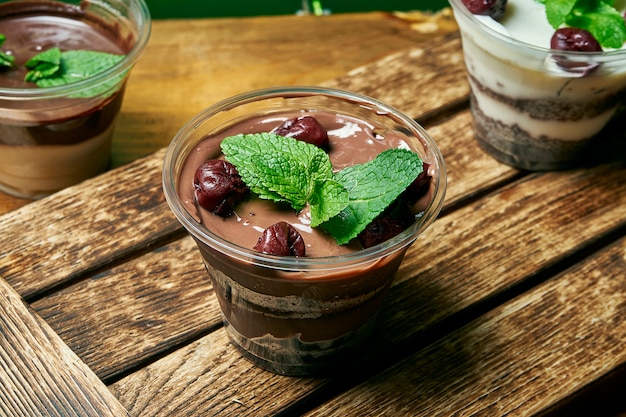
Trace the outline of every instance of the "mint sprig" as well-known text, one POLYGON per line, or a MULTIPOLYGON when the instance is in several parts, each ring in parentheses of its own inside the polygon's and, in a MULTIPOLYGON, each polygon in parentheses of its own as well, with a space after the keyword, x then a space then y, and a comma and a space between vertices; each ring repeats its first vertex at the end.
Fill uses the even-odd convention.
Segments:
POLYGON ((335 181, 330 160, 323 150, 307 143, 269 133, 239 135, 225 138, 220 145, 228 161, 235 165, 244 182, 261 198, 279 202, 287 202, 296 210, 301 210, 308 204, 310 208, 312 227, 316 227, 341 211, 348 204, 348 194, 344 187, 335 181))
POLYGON ((322 225, 335 239, 338 244, 344 244, 357 237, 360 232, 395 200, 415 179, 423 170, 423 164, 418 155, 408 150, 392 148, 382 152, 375 159, 364 164, 354 165, 346 168, 336 174, 336 180, 345 186, 348 191, 350 201, 345 209, 322 225))
MULTIPOLYGON (((39 87, 44 88, 69 84, 92 77, 115 65, 123 59, 125 55, 119 55, 96 51, 82 50, 71 50, 61 52, 59 48, 52 48, 34 56, 24 64, 30 71, 26 74, 25 81, 34 83, 39 87)), ((109 92, 113 92, 113 88, 123 79, 124 75, 121 75, 73 96, 75 97, 94 97, 109 92)))
POLYGON ((286 138, 269 132, 226 137, 220 145, 228 161, 235 165, 244 182, 261 198, 279 202, 287 202, 297 211, 309 205, 312 227, 321 226, 331 234, 340 245, 347 243, 361 232, 370 222, 390 205, 415 179, 423 170, 422 162, 418 155, 406 149, 388 149, 369 162, 348 167, 334 174, 330 160, 326 152, 316 146, 291 138, 286 138))
MULTIPOLYGON (((3 69, 12 68, 15 64, 15 60, 14 56, 8 54, 2 51, 0 51, 0 70, 3 69)), ((6 40, 6 36, 2 34, 0 34, 0 47, 6 40)))
POLYGON ((564 25, 571 27, 585 29, 589 31, 603 47, 620 49, 626 41, 626 23, 623 16, 613 6, 613 0, 538 0, 546 6, 546 16, 550 24, 556 29, 560 28, 564 25))
POLYGON ((26 82, 36 82, 49 77, 51 78, 57 76, 55 75, 61 71, 61 52, 59 48, 52 48, 52 49, 42 52, 34 56, 24 64, 26 68, 31 70, 26 74, 25 79, 26 82))

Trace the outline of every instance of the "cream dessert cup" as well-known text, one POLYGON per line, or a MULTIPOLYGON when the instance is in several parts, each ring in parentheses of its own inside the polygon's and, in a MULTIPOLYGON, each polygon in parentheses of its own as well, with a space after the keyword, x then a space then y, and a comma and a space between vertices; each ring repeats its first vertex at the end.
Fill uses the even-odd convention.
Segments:
POLYGON ((109 166, 111 142, 118 113, 121 107, 128 74, 146 46, 150 32, 150 15, 144 0, 94 0, 80 3, 42 0, 25 2, 13 1, 0 3, 0 32, 7 37, 1 49, 16 58, 16 68, 0 72, 0 190, 19 197, 40 198, 93 176, 105 170, 109 166), (25 61, 37 53, 58 46, 62 51, 79 49, 100 51, 125 55, 122 59, 111 67, 88 78, 68 84, 46 87, 24 82, 25 61))
POLYGON ((544 15, 543 5, 534 0, 509 0, 505 14, 499 23, 487 16, 472 15, 461 0, 450 0, 461 34, 465 62, 471 89, 471 109, 474 120, 476 137, 481 147, 495 158, 511 166, 527 170, 554 170, 571 168, 584 165, 585 150, 593 139, 601 139, 603 128, 614 118, 623 117, 626 92, 626 49, 601 52, 569 52, 548 49, 552 31, 544 15), (528 39, 512 35, 506 25, 515 25, 516 29, 528 31, 528 39), (546 46, 538 46, 537 39, 544 39, 546 46))
MULTIPOLYGON (((376 315, 408 247, 421 235, 436 218, 442 206, 446 187, 444 159, 432 138, 413 120, 394 109, 373 99, 349 92, 320 88, 294 87, 254 91, 225 100, 203 111, 186 124, 173 139, 166 153, 163 168, 163 186, 166 199, 175 216, 197 243, 219 302, 226 330, 233 343, 247 359, 267 370, 286 375, 317 375, 331 372, 354 357, 372 330, 376 315), (369 132, 351 128, 349 122, 339 135, 349 136, 353 133, 379 137, 390 135, 401 136, 405 144, 429 164, 428 173, 431 177, 426 194, 414 205, 416 220, 407 229, 389 240, 366 249, 343 249, 339 255, 298 257, 269 255, 231 242, 245 225, 245 219, 212 220, 202 221, 188 192, 193 185, 189 177, 197 165, 197 153, 203 154, 199 160, 220 157, 220 143, 226 132, 233 133, 253 130, 265 124, 277 124, 284 114, 303 112, 335 114, 340 119, 366 121, 369 132), (218 234, 212 225, 224 222, 230 226, 218 234)), ((310 237, 303 232, 305 242, 310 237)), ((251 231, 258 237, 259 231, 251 231)))

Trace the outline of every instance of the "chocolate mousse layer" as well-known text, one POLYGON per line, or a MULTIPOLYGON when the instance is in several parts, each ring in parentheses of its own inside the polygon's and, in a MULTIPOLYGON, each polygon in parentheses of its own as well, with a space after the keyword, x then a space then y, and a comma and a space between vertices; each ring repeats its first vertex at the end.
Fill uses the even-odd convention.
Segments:
MULTIPOLYGON (((310 115, 317 119, 327 130, 330 143, 328 154, 335 172, 348 166, 364 163, 373 159, 384 150, 391 148, 411 148, 407 138, 402 133, 380 128, 362 120, 325 112, 299 112, 297 113, 277 113, 267 117, 260 117, 246 120, 216 135, 212 135, 197 145, 194 152, 189 156, 181 173, 179 192, 181 199, 190 213, 195 216, 211 231, 236 244, 246 248, 253 248, 264 229, 281 220, 292 224, 302 235, 306 243, 306 254, 311 257, 333 256, 361 249, 358 244, 338 246, 332 237, 319 228, 314 229, 309 226, 310 220, 306 211, 297 213, 290 206, 277 204, 270 201, 252 197, 241 203, 235 209, 233 215, 225 218, 196 206, 193 193, 193 177, 196 170, 205 160, 222 157, 219 144, 224 137, 245 133, 269 132, 287 120, 299 116, 310 115)), ((414 210, 416 214, 423 209, 425 198, 415 205, 414 210)))
POLYGON ((323 267, 316 270, 288 273, 270 270, 227 257, 199 242, 199 247, 221 308, 223 320, 228 333, 245 357, 261 367, 285 375, 316 375, 331 372, 353 359, 359 348, 371 333, 379 309, 403 258, 406 248, 380 260, 353 267, 349 265, 339 270, 325 271, 323 267))

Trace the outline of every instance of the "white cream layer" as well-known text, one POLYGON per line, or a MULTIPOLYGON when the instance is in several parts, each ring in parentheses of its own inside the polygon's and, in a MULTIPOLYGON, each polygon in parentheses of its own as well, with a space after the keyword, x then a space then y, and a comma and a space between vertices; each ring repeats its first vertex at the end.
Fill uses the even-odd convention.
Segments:
MULTIPOLYGON (((555 30, 548 21, 545 10, 545 6, 536 0, 508 0, 505 14, 498 22, 487 16, 476 16, 476 18, 485 24, 521 42, 544 48, 550 48, 550 40, 555 30)), ((615 0, 614 6, 622 15, 626 9, 626 0, 615 0)))

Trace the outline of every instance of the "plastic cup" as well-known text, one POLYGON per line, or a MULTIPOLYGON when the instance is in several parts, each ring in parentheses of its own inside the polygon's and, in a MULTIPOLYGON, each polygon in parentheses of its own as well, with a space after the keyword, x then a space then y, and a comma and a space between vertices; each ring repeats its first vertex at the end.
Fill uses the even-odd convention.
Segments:
POLYGON ((566 169, 583 166, 586 152, 593 140, 601 138, 603 129, 609 122, 623 116, 623 106, 626 95, 626 49, 596 53, 566 52, 533 46, 519 41, 498 30, 498 25, 490 25, 490 18, 484 16, 478 17, 469 12, 461 0, 449 0, 460 29, 467 72, 471 90, 471 106, 477 141, 486 152, 498 160, 514 167, 533 171, 566 169))
MULTIPOLYGON (((0 3, 0 34, 8 28, 4 22, 7 17, 14 15, 26 18, 29 22, 20 24, 40 38, 37 45, 31 45, 37 51, 46 50, 61 43, 74 42, 72 36, 85 37, 83 29, 86 25, 97 28, 102 38, 114 38, 118 40, 125 57, 115 65, 86 79, 68 84, 43 88, 34 86, 26 88, 22 86, 0 87, 0 190, 19 197, 39 198, 89 178, 105 170, 109 166, 111 142, 117 116, 122 103, 127 76, 144 49, 149 38, 151 21, 148 9, 143 0, 93 0, 86 2, 37 1, 27 2, 12 1, 0 3), (63 18, 69 32, 81 31, 77 34, 59 33, 39 37, 38 21, 57 22, 63 18)), ((7 39, 1 50, 12 52, 16 37, 6 34, 7 39)), ((25 57, 23 52, 17 59, 25 60, 34 54, 25 57)), ((7 70, 0 77, 8 77, 7 70)))
MULTIPOLYGON (((432 138, 415 121, 396 110, 373 99, 349 92, 320 88, 293 87, 254 91, 225 100, 203 111, 186 124, 173 139, 166 153, 163 168, 163 186, 166 199, 175 216, 197 243, 219 302, 226 330, 234 344, 251 362, 276 373, 290 375, 311 375, 328 373, 353 355, 370 333, 378 310, 408 248, 437 217, 444 199, 446 179, 443 157, 432 138), (423 209, 416 222, 398 236, 378 245, 339 256, 313 257, 297 257, 268 255, 232 243, 203 226, 180 197, 180 179, 184 162, 203 138, 212 136, 249 118, 270 117, 276 112, 299 111, 305 109, 322 110, 366 120, 383 130, 402 131, 415 152, 430 164, 429 173, 433 176, 427 196, 418 202, 423 209)), ((219 154, 219 142, 214 146, 219 154)))

